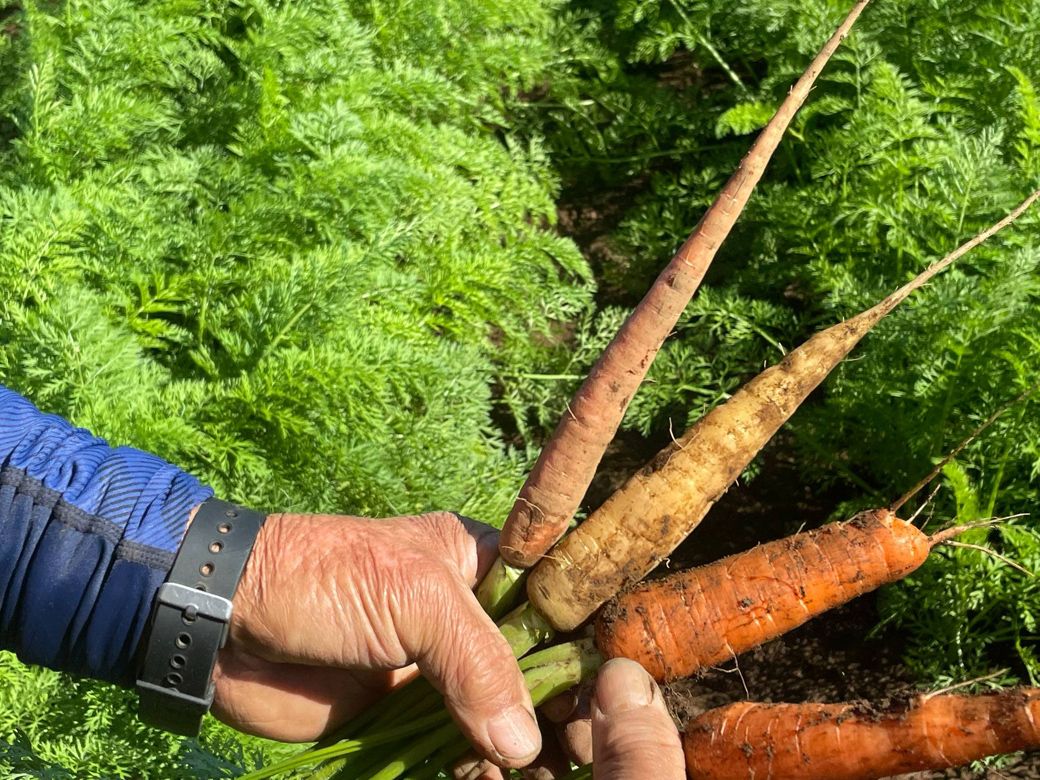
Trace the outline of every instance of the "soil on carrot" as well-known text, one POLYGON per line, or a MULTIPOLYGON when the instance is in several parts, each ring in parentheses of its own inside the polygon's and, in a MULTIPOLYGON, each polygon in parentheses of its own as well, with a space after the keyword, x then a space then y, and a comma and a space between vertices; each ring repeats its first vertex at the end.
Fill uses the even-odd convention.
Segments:
MULTIPOLYGON (((902 662, 902 643, 899 634, 891 631, 879 638, 867 638, 878 621, 875 597, 871 593, 810 622, 800 628, 695 679, 679 681, 666 687, 666 696, 677 722, 684 723, 707 709, 740 700, 775 702, 830 702, 863 700, 879 707, 921 691, 920 684, 902 662)), ((840 492, 815 493, 804 488, 793 458, 782 441, 764 451, 761 474, 749 483, 732 487, 690 537, 654 575, 708 562, 805 528, 815 527, 826 521, 843 496, 840 492)), ((588 495, 586 506, 596 506, 669 440, 648 441, 632 434, 622 434, 612 447, 588 495)), ((1003 760, 994 768, 967 768, 902 776, 916 780, 984 778, 1040 778, 1040 753, 1003 760)))

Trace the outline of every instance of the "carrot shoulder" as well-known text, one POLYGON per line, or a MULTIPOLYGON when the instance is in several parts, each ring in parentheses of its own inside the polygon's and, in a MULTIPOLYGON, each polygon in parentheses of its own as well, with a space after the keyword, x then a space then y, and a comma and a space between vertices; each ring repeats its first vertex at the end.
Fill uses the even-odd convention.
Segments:
POLYGON ((833 523, 808 532, 796 534, 708 564, 639 585, 612 601, 596 619, 597 648, 607 657, 625 657, 638 661, 658 682, 682 678, 762 644, 855 597, 907 576, 925 561, 933 544, 926 535, 886 510, 870 510, 844 523, 833 523))
POLYGON ((528 568, 538 561, 564 533, 595 473, 597 467, 620 424, 630 402, 660 348, 703 279, 706 270, 741 213, 792 118, 807 97, 816 78, 870 0, 860 0, 795 85, 695 229, 612 340, 568 406, 550 441, 544 446, 505 523, 500 544, 501 556, 511 565, 528 568))
POLYGON ((769 704, 741 702, 706 712, 689 723, 683 738, 687 769, 690 780, 735 780, 781 778, 788 780, 865 780, 919 771, 960 766, 988 756, 1040 747, 1040 689, 1028 688, 974 696, 949 694, 918 697, 907 706, 879 709, 867 704, 769 704))
POLYGON ((819 384, 875 325, 913 292, 960 257, 1018 218, 1040 195, 1038 190, 1006 217, 925 270, 920 275, 871 308, 817 334, 738 390, 728 401, 712 410, 626 483, 582 524, 565 538, 533 570, 528 580, 528 596, 558 630, 571 630, 585 620, 593 611, 625 586, 640 581, 683 540, 768 441, 819 384))

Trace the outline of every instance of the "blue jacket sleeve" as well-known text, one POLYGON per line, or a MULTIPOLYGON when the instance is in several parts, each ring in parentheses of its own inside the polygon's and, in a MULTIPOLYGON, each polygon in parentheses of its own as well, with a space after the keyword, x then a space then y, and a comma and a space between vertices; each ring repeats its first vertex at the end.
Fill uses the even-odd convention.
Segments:
POLYGON ((154 596, 169 572, 191 509, 213 494, 193 477, 152 455, 126 447, 110 447, 102 440, 56 416, 43 414, 21 396, 0 386, 0 646, 15 651, 22 661, 127 685, 134 684, 136 652, 148 621, 154 596))

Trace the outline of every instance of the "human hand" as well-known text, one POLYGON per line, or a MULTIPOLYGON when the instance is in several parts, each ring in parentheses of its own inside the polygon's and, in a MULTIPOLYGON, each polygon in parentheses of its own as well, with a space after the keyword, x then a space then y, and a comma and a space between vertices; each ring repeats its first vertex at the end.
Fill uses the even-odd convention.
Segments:
POLYGON ((384 520, 318 515, 272 515, 262 529, 233 601, 234 611, 228 643, 220 653, 215 671, 214 715, 239 730, 283 741, 312 741, 360 712, 419 671, 444 694, 447 707, 472 745, 498 765, 516 767, 529 763, 540 750, 540 738, 529 694, 507 642, 479 605, 471 590, 496 557, 497 531, 449 513, 432 514, 384 520))
POLYGON ((599 673, 592 705, 591 723, 593 759, 598 780, 682 780, 686 777, 684 756, 678 732, 669 714, 661 691, 649 675, 636 663, 627 659, 614 659, 606 663, 599 673))
MULTIPOLYGON (((531 780, 550 780, 567 773, 571 759, 578 764, 594 763, 596 780, 682 780, 686 777, 684 756, 678 732, 666 707, 662 693, 650 676, 634 661, 619 658, 607 662, 599 671, 594 690, 574 691, 550 701, 542 711, 549 720, 556 722, 560 745, 567 754, 566 758, 547 742, 547 749, 523 774, 531 780)), ((455 768, 455 780, 501 780, 508 775, 484 761, 473 759, 455 768)))

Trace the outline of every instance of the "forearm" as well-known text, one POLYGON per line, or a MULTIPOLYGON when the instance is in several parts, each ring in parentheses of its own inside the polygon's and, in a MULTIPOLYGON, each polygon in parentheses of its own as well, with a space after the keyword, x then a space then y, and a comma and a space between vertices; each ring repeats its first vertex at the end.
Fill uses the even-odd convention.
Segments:
POLYGON ((15 651, 23 661, 130 685, 134 679, 134 656, 148 620, 154 594, 168 572, 191 510, 212 494, 194 478, 154 456, 126 447, 114 447, 57 417, 43 414, 22 397, 0 386, 0 645, 15 651))

